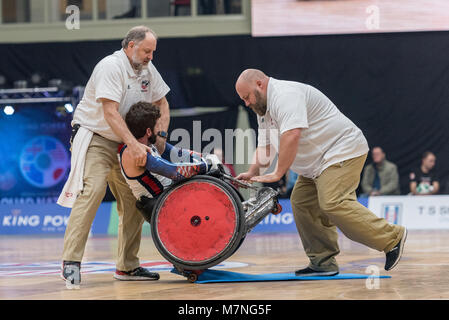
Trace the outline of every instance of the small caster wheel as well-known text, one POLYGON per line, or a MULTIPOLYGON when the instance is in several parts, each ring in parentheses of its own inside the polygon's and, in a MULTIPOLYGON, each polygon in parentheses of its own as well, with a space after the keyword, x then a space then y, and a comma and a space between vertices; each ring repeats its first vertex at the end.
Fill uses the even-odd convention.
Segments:
POLYGON ((193 283, 197 281, 198 277, 198 275, 194 273, 190 273, 192 274, 189 274, 187 278, 190 283, 193 283))
POLYGON ((275 209, 273 209, 272 213, 275 215, 279 214, 282 210, 282 207, 278 202, 275 209))

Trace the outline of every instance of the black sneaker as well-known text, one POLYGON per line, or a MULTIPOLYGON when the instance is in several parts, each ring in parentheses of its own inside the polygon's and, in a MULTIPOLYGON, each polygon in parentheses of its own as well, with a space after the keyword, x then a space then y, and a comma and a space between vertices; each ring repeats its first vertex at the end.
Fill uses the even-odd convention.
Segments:
POLYGON ((80 284, 81 280, 81 274, 80 272, 81 264, 80 262, 70 261, 63 261, 62 270, 61 276, 64 281, 66 281, 66 285, 67 289, 79 289, 80 284))
POLYGON ((116 270, 114 277, 115 279, 125 281, 141 281, 158 280, 160 277, 158 273, 151 272, 144 268, 140 267, 137 268, 129 272, 116 270))
POLYGON ((393 249, 386 253, 386 261, 384 269, 388 271, 394 268, 398 263, 401 257, 403 252, 404 246, 407 236, 407 229, 405 229, 404 234, 402 238, 399 242, 393 249))
POLYGON ((318 276, 334 276, 338 274, 340 272, 338 271, 316 271, 308 267, 306 268, 295 271, 295 275, 298 276, 311 276, 309 277, 318 276))

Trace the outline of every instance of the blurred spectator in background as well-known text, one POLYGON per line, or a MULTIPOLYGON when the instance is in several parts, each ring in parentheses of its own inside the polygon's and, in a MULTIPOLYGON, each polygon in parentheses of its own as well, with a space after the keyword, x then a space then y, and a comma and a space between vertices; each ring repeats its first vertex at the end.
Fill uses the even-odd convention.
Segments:
POLYGON ((363 172, 362 187, 363 195, 366 196, 393 195, 400 195, 399 176, 397 166, 390 161, 386 160, 386 156, 381 147, 374 147, 371 152, 373 163, 367 165, 363 172))
POLYGON ((426 151, 423 155, 420 167, 410 173, 409 177, 410 179, 410 193, 414 195, 428 195, 437 194, 439 191, 439 179, 437 174, 434 168, 436 161, 436 156, 431 151, 426 151))
POLYGON ((230 175, 234 177, 236 176, 236 173, 234 168, 233 165, 225 162, 225 158, 223 154, 223 150, 219 148, 214 148, 214 152, 212 152, 216 155, 223 165, 224 171, 225 169, 226 174, 230 175))

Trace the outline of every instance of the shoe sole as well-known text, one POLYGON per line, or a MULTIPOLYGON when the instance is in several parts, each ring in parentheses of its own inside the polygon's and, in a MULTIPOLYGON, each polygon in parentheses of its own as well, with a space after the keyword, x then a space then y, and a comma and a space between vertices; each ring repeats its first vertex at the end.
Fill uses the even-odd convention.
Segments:
POLYGON ((80 289, 80 285, 79 284, 77 285, 73 284, 72 285, 70 281, 66 280, 66 288, 70 290, 78 290, 80 289))
POLYGON ((307 277, 324 276, 322 277, 329 276, 333 276, 338 275, 339 272, 315 272, 317 273, 300 274, 296 274, 295 272, 295 276, 302 277, 307 277))
POLYGON ((114 274, 113 278, 114 278, 121 281, 154 281, 159 280, 160 277, 154 278, 145 277, 135 276, 127 276, 114 274))
POLYGON ((402 256, 404 247, 407 237, 408 232, 406 228, 405 227, 404 236, 403 234, 403 239, 401 239, 401 244, 399 250, 400 250, 399 255, 395 262, 390 268, 384 270, 388 271, 392 270, 399 262, 402 256))

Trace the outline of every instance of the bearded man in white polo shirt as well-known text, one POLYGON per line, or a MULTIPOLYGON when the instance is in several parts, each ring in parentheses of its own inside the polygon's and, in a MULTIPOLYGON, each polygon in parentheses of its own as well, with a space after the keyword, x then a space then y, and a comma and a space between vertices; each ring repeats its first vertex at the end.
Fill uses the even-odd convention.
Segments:
MULTIPOLYGON (((152 151, 149 147, 138 142, 127 127, 124 118, 131 106, 138 101, 150 102, 160 108, 162 131, 167 131, 169 124, 169 106, 165 96, 170 90, 152 63, 153 55, 156 49, 157 41, 156 33, 143 25, 131 29, 122 42, 122 49, 104 58, 96 65, 88 82, 82 99, 76 108, 72 124, 74 134, 79 126, 94 133, 86 152, 83 178, 83 189, 74 202, 65 233, 63 255, 63 278, 78 286, 80 279, 80 266, 90 229, 97 210, 105 194, 108 184, 117 202, 117 209, 119 217, 118 250, 115 278, 122 280, 157 280, 160 276, 141 267, 137 255, 140 245, 142 225, 144 220, 135 205, 135 199, 120 170, 117 154, 119 143, 126 143, 133 160, 139 167, 146 163, 147 151, 152 151)), ((162 132, 160 136, 166 136, 166 132, 162 132)), ((161 139, 160 143, 165 144, 165 140, 161 139)))
POLYGON ((239 77, 236 83, 236 91, 247 107, 251 108, 257 115, 258 123, 258 145, 251 165, 248 171, 239 175, 237 179, 266 183, 279 181, 289 168, 299 174, 291 195, 291 202, 296 224, 305 251, 310 261, 309 266, 294 273, 299 276, 330 276, 338 274, 339 268, 335 257, 339 252, 337 226, 349 239, 386 253, 385 270, 390 270, 398 263, 402 253, 407 232, 404 227, 390 224, 384 219, 378 217, 357 201, 356 191, 369 148, 363 133, 353 122, 343 115, 325 95, 312 86, 297 82, 279 80, 266 76, 262 71, 255 69, 246 69, 239 77), (260 169, 269 166, 269 160, 275 151, 279 152, 275 172, 260 176, 260 169))

